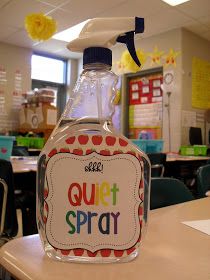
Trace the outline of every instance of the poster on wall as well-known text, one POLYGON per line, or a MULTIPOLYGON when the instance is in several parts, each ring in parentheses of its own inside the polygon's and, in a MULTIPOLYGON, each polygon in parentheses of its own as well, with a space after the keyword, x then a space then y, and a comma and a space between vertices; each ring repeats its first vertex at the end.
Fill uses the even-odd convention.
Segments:
POLYGON ((7 82, 6 71, 5 67, 4 67, 0 65, 0 85, 5 85, 7 82))
POLYGON ((21 94, 22 92, 22 75, 20 71, 21 70, 16 70, 15 73, 14 86, 14 90, 19 93, 21 94))
POLYGON ((143 79, 133 80, 135 81, 131 80, 129 86, 129 105, 145 104, 149 104, 159 102, 163 101, 162 100, 162 91, 161 87, 162 81, 162 77, 153 78, 155 77, 151 78, 147 78, 147 83, 143 83, 143 79))
POLYGON ((129 81, 129 138, 137 138, 141 137, 141 133, 145 131, 150 139, 160 139, 162 136, 162 118, 163 110, 162 112, 163 103, 162 105, 163 99, 162 85, 163 79, 162 74, 150 74, 145 76, 139 77, 135 77, 129 81))
POLYGON ((183 110, 182 113, 182 127, 196 127, 196 112, 191 111, 187 111, 183 110))
POLYGON ((13 110, 19 110, 21 107, 22 101, 23 103, 22 90, 22 75, 20 70, 18 68, 15 72, 14 79, 14 90, 12 95, 13 99, 13 110))
POLYGON ((206 61, 194 57, 192 63, 192 107, 197 108, 203 109, 207 109, 210 108, 210 63, 206 61))

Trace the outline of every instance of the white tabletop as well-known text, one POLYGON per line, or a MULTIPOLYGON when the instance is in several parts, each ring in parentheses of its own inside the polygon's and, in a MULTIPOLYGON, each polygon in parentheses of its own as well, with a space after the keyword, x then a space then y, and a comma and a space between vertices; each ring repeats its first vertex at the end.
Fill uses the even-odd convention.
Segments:
MULTIPOLYGON (((11 161, 13 168, 14 173, 21 173, 33 171, 36 172, 37 170, 37 161, 38 157, 11 157, 11 161)), ((177 154, 169 154, 171 155, 167 155, 167 162, 182 161, 188 162, 193 161, 207 160, 210 159, 210 157, 204 156, 181 156, 177 154)))
POLYGON ((41 246, 39 236, 35 235, 17 239, 10 242, 3 246, 0 251, 0 264, 4 267, 18 279, 25 280, 58 280, 66 279, 73 280, 137 280, 210 280, 210 236, 181 223, 183 221, 206 219, 210 219, 210 198, 205 198, 156 210, 150 211, 150 218, 146 236, 139 257, 133 261, 128 263, 114 264, 86 264, 64 263, 52 260, 45 255, 41 246))
POLYGON ((37 170, 37 161, 38 157, 12 157, 10 158, 12 165, 14 174, 15 173, 21 173, 33 171, 36 172, 37 170))
POLYGON ((166 161, 168 162, 181 161, 185 161, 183 162, 188 161, 188 162, 192 161, 200 161, 204 160, 206 161, 210 159, 210 157, 208 156, 187 156, 181 155, 174 153, 168 153, 167 156, 166 161))

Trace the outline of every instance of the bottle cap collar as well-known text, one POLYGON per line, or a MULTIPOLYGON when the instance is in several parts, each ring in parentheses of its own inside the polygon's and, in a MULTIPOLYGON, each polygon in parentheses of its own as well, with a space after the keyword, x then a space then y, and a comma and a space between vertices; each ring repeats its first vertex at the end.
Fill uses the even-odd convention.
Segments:
POLYGON ((101 63, 112 66, 112 52, 110 49, 102 47, 89 47, 84 50, 83 59, 83 65, 95 63, 101 63))

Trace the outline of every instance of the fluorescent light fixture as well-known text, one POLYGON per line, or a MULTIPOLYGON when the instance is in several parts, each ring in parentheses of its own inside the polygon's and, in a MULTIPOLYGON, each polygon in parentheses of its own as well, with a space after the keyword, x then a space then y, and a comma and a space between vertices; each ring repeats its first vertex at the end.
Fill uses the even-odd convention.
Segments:
POLYGON ((55 34, 53 37, 55 39, 67 42, 69 42, 77 38, 79 34, 84 26, 90 19, 87 20, 82 22, 76 25, 61 32, 55 34))
POLYGON ((172 6, 175 6, 183 3, 186 2, 191 1, 189 0, 161 0, 172 6))

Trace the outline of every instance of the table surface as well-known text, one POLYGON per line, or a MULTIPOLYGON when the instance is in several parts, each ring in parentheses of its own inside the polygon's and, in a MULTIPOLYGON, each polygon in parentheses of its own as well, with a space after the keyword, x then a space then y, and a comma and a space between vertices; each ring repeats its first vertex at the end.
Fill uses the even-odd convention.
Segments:
MULTIPOLYGON (((13 168, 14 173, 20 173, 32 171, 37 171, 37 161, 38 157, 32 157, 28 156, 30 157, 11 157, 11 161, 13 168)), ((168 155, 167 156, 167 162, 182 161, 195 161, 206 160, 210 159, 210 157, 204 156, 181 156, 177 154, 170 154, 168 155)))
POLYGON ((110 264, 87 264, 65 263, 52 260, 45 255, 42 249, 39 236, 35 235, 19 238, 9 242, 0 249, 0 264, 4 267, 17 278, 23 280, 38 280, 71 279, 84 280, 88 279, 95 280, 97 279, 116 280, 140 279, 145 280, 169 280, 189 280, 210 280, 210 236, 181 223, 183 221, 206 219, 210 219, 210 198, 205 198, 181 204, 150 211, 149 223, 146 235, 143 242, 140 254, 134 261, 128 263, 110 264))
POLYGON ((210 158, 209 156, 185 156, 173 153, 171 154, 167 154, 167 158, 166 160, 167 162, 180 161, 196 161, 209 160, 210 158))
POLYGON ((11 160, 10 158, 12 165, 14 174, 15 173, 23 173, 32 171, 36 172, 37 170, 37 161, 38 157, 20 157, 16 156, 18 157, 11 157, 11 160))

